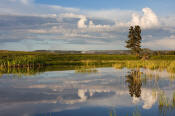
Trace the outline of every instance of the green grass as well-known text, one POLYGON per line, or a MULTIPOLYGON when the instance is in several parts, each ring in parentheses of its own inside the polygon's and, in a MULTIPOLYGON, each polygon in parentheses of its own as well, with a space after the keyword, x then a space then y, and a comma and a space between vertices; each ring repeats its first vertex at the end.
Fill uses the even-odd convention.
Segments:
POLYGON ((28 55, 24 56, 6 56, 0 59, 0 68, 9 67, 31 67, 44 65, 45 63, 44 57, 40 56, 28 55))
POLYGON ((81 62, 88 60, 92 60, 90 61, 95 63, 93 64, 99 64, 108 62, 110 63, 116 60, 137 60, 136 56, 132 55, 113 55, 101 54, 97 55, 93 54, 63 54, 49 53, 31 52, 26 52, 12 51, 0 51, 0 66, 5 67, 14 67, 18 66, 19 67, 30 66, 47 65, 80 65, 84 64, 81 62))
POLYGON ((153 55, 155 56, 151 56, 150 60, 175 60, 175 55, 153 55))
POLYGON ((97 64, 100 63, 108 62, 112 62, 116 60, 137 60, 137 58, 133 55, 108 55, 102 54, 96 55, 92 54, 94 55, 90 54, 60 54, 62 55, 58 54, 49 54, 48 57, 46 64, 52 65, 53 64, 59 64, 57 65, 63 64, 61 65, 65 64, 66 65, 70 64, 77 65, 75 64, 79 65, 82 64, 82 61, 91 60, 91 62, 93 62, 97 64))
POLYGON ((121 68, 126 67, 131 68, 140 67, 152 69, 166 69, 170 72, 175 72, 175 55, 163 55, 151 56, 150 60, 145 60, 147 61, 140 60, 134 55, 119 55, 99 54, 61 54, 42 52, 29 52, 11 51, 0 51, 0 68, 9 67, 36 67, 52 65, 69 66, 83 66, 84 64, 87 60, 91 62, 91 64, 96 65, 94 66, 105 65, 112 66, 113 63, 115 68, 121 68))

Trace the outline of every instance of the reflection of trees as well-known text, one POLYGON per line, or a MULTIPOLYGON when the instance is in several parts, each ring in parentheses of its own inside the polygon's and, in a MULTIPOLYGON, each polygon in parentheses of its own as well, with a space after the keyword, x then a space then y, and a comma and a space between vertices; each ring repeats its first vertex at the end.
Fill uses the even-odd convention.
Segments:
POLYGON ((141 72, 138 70, 131 70, 127 76, 126 77, 126 83, 128 83, 129 92, 132 98, 135 94, 135 97, 140 97, 141 93, 141 88, 142 84, 141 79, 141 72))

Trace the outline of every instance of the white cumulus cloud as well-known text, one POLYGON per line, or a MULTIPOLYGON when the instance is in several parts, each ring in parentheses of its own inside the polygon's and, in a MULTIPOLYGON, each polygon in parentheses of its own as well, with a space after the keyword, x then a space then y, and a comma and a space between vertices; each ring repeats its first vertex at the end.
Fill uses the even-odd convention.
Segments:
POLYGON ((139 25, 143 28, 151 28, 159 25, 159 23, 157 15, 149 8, 143 8, 142 10, 144 14, 142 15, 144 16, 140 16, 139 14, 134 13, 132 16, 131 25, 139 25))
POLYGON ((77 23, 77 27, 80 28, 85 28, 88 26, 85 24, 87 20, 87 17, 83 15, 81 15, 70 13, 64 13, 66 14, 61 14, 60 17, 63 18, 78 18, 79 20, 77 23))
POLYGON ((84 23, 88 20, 87 19, 85 16, 81 16, 83 17, 80 17, 80 19, 77 24, 78 28, 86 28, 88 26, 84 23))

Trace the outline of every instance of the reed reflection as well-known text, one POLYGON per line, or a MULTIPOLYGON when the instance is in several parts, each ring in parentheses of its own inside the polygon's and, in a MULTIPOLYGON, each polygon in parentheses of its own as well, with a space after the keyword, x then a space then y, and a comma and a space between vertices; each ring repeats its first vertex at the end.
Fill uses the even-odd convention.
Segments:
POLYGON ((41 72, 45 72, 45 68, 43 66, 42 68, 40 67, 37 68, 33 67, 27 67, 19 68, 15 67, 17 68, 9 67, 5 67, 7 68, 0 68, 0 77, 1 77, 5 74, 14 74, 18 76, 19 77, 21 77, 21 75, 30 76, 31 75, 35 75, 41 72))
POLYGON ((82 61, 82 63, 83 65, 75 67, 75 72, 78 73, 96 73, 97 71, 96 66, 93 61, 87 60, 86 61, 82 61))

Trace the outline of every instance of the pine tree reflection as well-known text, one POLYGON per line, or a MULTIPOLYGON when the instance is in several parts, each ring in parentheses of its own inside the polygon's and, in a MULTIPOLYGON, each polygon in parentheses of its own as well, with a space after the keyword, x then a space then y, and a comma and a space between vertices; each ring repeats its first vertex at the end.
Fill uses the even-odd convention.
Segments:
POLYGON ((139 69, 135 69, 137 70, 131 70, 127 76, 126 77, 126 83, 128 84, 129 92, 132 98, 133 97, 140 97, 141 95, 141 88, 142 84, 141 79, 141 73, 139 69))

